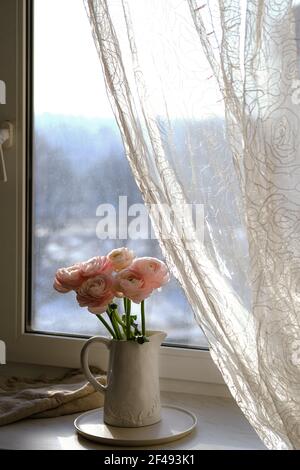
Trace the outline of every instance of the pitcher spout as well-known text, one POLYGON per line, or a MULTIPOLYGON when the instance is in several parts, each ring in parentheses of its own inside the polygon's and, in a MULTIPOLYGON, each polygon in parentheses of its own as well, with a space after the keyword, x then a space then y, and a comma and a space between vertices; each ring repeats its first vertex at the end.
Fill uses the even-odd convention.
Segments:
POLYGON ((155 343, 158 346, 160 346, 163 342, 167 335, 165 332, 161 331, 148 331, 147 334, 147 338, 148 336, 151 343, 155 343))

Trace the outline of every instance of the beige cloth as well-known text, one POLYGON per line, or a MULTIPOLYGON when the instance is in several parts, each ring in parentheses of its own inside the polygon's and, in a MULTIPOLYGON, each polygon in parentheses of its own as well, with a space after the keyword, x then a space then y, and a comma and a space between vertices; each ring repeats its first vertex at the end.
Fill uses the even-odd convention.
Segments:
MULTIPOLYGON (((103 396, 100 392, 95 392, 94 388, 88 383, 81 370, 75 370, 67 373, 62 378, 51 379, 43 376, 36 379, 13 377, 0 377, 0 426, 12 423, 27 418, 44 418, 55 417, 78 412, 82 412, 103 406, 103 396)), ((90 368, 101 384, 105 384, 106 380, 105 376, 99 370, 90 368)))

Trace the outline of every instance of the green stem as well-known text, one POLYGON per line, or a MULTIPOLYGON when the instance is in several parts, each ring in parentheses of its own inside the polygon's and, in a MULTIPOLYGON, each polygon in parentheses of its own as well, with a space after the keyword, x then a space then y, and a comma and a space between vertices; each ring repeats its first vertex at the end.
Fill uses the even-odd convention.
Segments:
POLYGON ((114 339, 116 339, 116 336, 113 330, 112 329, 102 316, 101 314, 95 316, 97 316, 97 317, 102 323, 109 332, 113 338, 114 339))
POLYGON ((106 309, 106 313, 107 313, 109 318, 114 331, 115 337, 115 339, 120 339, 118 332, 118 330, 116 328, 116 323, 114 319, 114 317, 110 309, 110 307, 108 307, 107 311, 106 309))
POLYGON ((131 321, 130 317, 131 309, 131 300, 129 299, 127 299, 126 317, 126 336, 127 340, 130 340, 131 338, 131 321))
POLYGON ((123 339, 122 333, 121 332, 119 328, 117 314, 116 310, 112 310, 112 316, 114 323, 115 329, 117 333, 118 339, 123 339))
POLYGON ((126 337, 126 325, 122 320, 119 315, 117 311, 115 311, 115 317, 117 321, 121 326, 126 337))
POLYGON ((140 330, 139 331, 138 327, 135 327, 135 335, 141 336, 142 334, 140 330))
POLYGON ((141 303, 141 317, 142 331, 142 335, 144 336, 146 335, 145 320, 145 302, 144 299, 141 303))

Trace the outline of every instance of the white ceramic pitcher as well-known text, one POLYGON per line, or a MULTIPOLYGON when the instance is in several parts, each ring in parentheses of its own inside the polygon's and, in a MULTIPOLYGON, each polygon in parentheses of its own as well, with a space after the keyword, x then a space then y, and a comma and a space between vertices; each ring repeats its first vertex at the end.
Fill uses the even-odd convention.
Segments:
POLYGON ((106 424, 122 427, 138 427, 150 425, 161 420, 161 410, 159 380, 159 352, 160 346, 167 334, 160 331, 151 331, 146 334, 150 341, 141 344, 131 341, 109 339, 104 337, 92 337, 85 344, 81 353, 81 361, 83 370, 88 380, 96 390, 105 394, 104 407, 104 420, 106 424), (108 349, 110 353, 107 375, 107 386, 102 386, 91 374, 88 363, 88 355, 89 347, 96 342, 104 344, 108 349))

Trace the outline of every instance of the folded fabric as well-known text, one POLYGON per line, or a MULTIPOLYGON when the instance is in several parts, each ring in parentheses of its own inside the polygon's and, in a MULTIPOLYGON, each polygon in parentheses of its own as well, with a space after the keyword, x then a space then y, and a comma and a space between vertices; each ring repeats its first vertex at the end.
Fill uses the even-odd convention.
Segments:
MULTIPOLYGON (((81 370, 74 370, 67 372, 62 378, 51 379, 43 376, 36 379, 13 377, 0 377, 0 426, 12 423, 27 418, 35 418, 54 417, 86 411, 103 406, 103 396, 100 392, 95 392, 94 388, 88 383, 81 370)), ((103 384, 106 384, 106 377, 100 370, 91 368, 91 370, 99 382, 103 384)))

